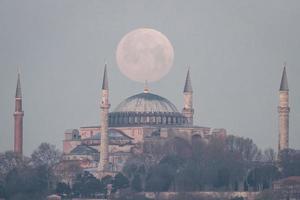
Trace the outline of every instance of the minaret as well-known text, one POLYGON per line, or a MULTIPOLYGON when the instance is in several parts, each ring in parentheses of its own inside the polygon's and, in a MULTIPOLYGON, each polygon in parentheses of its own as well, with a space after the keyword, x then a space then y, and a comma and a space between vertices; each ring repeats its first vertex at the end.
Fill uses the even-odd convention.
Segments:
POLYGON ((101 122, 100 120, 101 127, 100 132, 101 130, 101 136, 100 153, 100 157, 99 170, 102 171, 106 170, 109 162, 108 147, 109 143, 108 138, 108 115, 110 106, 109 101, 108 79, 107 76, 107 67, 105 63, 102 87, 102 92, 101 111, 101 122))
POLYGON ((22 96, 21 89, 20 76, 20 72, 18 72, 18 77, 16 90, 15 99, 15 103, 14 122, 14 152, 19 154, 22 155, 23 153, 23 119, 24 113, 22 109, 22 96))
POLYGON ((289 114, 290 110, 289 103, 289 95, 288 82, 286 72, 286 66, 284 66, 281 82, 279 92, 279 104, 278 108, 279 118, 279 138, 278 149, 278 153, 282 150, 289 148, 289 114))
POLYGON ((182 111, 182 113, 187 119, 187 124, 192 125, 193 125, 193 116, 194 112, 193 105, 193 92, 191 82, 190 74, 190 70, 188 70, 185 83, 183 94, 184 94, 184 107, 182 111))

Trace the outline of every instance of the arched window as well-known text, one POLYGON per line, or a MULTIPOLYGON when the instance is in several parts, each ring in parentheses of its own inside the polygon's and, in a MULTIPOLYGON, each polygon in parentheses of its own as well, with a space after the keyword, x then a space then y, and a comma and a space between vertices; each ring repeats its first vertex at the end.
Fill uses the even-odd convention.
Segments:
POLYGON ((167 119, 164 115, 162 122, 163 124, 167 124, 167 119))
POLYGON ((133 123, 133 119, 132 116, 129 116, 129 124, 132 124, 133 123))
POLYGON ((176 124, 176 117, 173 117, 173 124, 176 124))
POLYGON ((150 119, 150 123, 153 124, 155 123, 155 116, 151 116, 150 119))
POLYGON ((156 123, 159 124, 161 123, 161 118, 162 117, 158 116, 156 118, 156 123))

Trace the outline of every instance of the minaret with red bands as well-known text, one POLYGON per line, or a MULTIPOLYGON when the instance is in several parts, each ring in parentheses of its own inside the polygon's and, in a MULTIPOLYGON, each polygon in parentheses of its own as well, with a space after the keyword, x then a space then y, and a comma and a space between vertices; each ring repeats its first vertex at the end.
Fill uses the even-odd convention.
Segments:
POLYGON ((22 109, 22 96, 20 78, 20 71, 18 74, 17 86, 16 89, 15 99, 15 103, 14 122, 14 152, 19 154, 22 155, 23 153, 23 119, 24 113, 22 109))

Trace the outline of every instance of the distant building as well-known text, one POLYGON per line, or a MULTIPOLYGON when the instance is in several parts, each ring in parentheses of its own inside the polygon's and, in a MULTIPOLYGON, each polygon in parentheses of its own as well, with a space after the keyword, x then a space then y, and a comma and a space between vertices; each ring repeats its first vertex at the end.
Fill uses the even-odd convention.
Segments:
POLYGON ((57 195, 54 194, 49 196, 48 195, 47 200, 61 200, 61 197, 57 195))
POLYGON ((300 199, 300 176, 292 176, 290 177, 289 177, 273 182, 273 189, 274 191, 279 193, 287 199, 300 199))

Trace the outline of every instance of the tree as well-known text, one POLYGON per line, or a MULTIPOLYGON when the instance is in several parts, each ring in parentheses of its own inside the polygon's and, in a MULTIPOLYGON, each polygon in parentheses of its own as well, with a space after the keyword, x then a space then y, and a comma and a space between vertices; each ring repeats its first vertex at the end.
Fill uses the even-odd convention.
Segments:
POLYGON ((179 157, 180 158, 191 158, 192 154, 192 149, 193 151, 191 144, 186 140, 182 138, 176 137, 168 139, 166 142, 165 141, 163 152, 164 150, 164 156, 161 158, 163 158, 170 155, 174 155, 179 157))
POLYGON ((37 168, 27 167, 26 168, 16 169, 16 168, 10 171, 6 177, 5 182, 5 190, 6 196, 8 199, 15 198, 16 194, 24 197, 25 200, 28 196, 28 198, 33 195, 35 195, 35 197, 44 198, 47 191, 47 182, 46 169, 42 167, 37 168))
POLYGON ((56 150, 54 146, 44 143, 43 142, 38 149, 34 151, 31 158, 25 157, 10 151, 4 153, 0 153, 0 196, 3 196, 8 199, 45 199, 46 193, 53 192, 49 186, 51 182, 55 179, 53 172, 53 166, 57 163, 59 155, 58 150, 56 150))
POLYGON ((146 182, 146 190, 149 191, 155 192, 166 191, 168 190, 174 178, 175 173, 174 172, 172 168, 169 165, 165 164, 161 164, 154 167, 153 168, 148 175, 146 182))
POLYGON ((104 188, 103 182, 102 184, 101 181, 95 177, 90 173, 85 171, 83 174, 78 175, 73 185, 73 192, 78 196, 89 197, 94 195, 97 193, 104 193, 105 189, 104 188))
POLYGON ((29 159, 25 157, 23 157, 16 153, 11 151, 8 151, 4 153, 0 153, 0 183, 3 182, 8 173, 12 170, 16 168, 22 168, 28 165, 29 161, 29 159))
POLYGON ((264 165, 262 166, 254 168, 252 171, 251 170, 247 178, 247 181, 249 185, 255 188, 255 190, 259 190, 267 189, 271 187, 271 183, 276 180, 280 178, 280 173, 277 167, 276 167, 272 165, 264 165))
POLYGON ((266 162, 272 163, 275 162, 276 158, 276 154, 274 150, 275 149, 269 148, 267 149, 265 149, 264 152, 263 157, 263 161, 266 162))
POLYGON ((104 176, 101 180, 102 184, 104 184, 106 187, 108 184, 112 184, 113 182, 113 177, 109 175, 104 176))
POLYGON ((300 153, 293 149, 285 149, 279 153, 279 159, 280 163, 279 163, 282 170, 283 177, 294 176, 300 176, 300 153))
POLYGON ((122 189, 130 187, 129 186, 129 182, 128 178, 121 173, 119 173, 114 177, 113 184, 113 192, 117 191, 118 189, 122 189))
POLYGON ((58 182, 56 186, 56 193, 60 195, 61 196, 66 196, 70 195, 71 191, 71 189, 69 185, 65 183, 61 182, 58 182))
POLYGON ((143 188, 142 187, 142 182, 140 177, 141 176, 137 174, 135 175, 134 176, 131 182, 131 189, 136 192, 141 192, 143 188))
POLYGON ((248 162, 243 159, 243 153, 238 150, 240 148, 229 148, 226 139, 218 137, 212 137, 207 145, 204 149, 202 153, 199 165, 203 175, 203 181, 206 187, 214 188, 218 188, 222 187, 227 190, 231 190, 235 188, 237 183, 243 179, 245 172, 245 167, 244 162, 248 162))
MULTIPOLYGON (((207 139, 200 136, 195 136, 191 138, 191 143, 181 138, 172 138, 164 139, 161 143, 149 142, 146 151, 131 158, 127 161, 123 169, 124 174, 128 177, 132 190, 137 191, 152 191, 156 192, 165 191, 195 191, 204 189, 209 190, 224 190, 228 191, 237 190, 240 184, 245 182, 249 168, 255 164, 260 163, 266 159, 270 160, 273 159, 272 150, 266 150, 263 155, 251 139, 233 136, 219 137, 212 135, 207 139), (155 156, 152 155, 153 151, 155 156)), ((274 178, 271 174, 265 178, 270 181, 274 178)), ((269 187, 270 182, 266 182, 263 187, 269 187)))
POLYGON ((192 191, 201 189, 203 187, 203 183, 202 172, 196 162, 192 161, 188 161, 184 167, 181 167, 176 170, 175 181, 174 179, 175 190, 178 191, 192 191))
POLYGON ((55 186, 56 178, 54 172, 54 168, 60 161, 62 157, 62 154, 55 146, 48 143, 41 143, 37 149, 33 151, 32 155, 31 156, 31 161, 34 167, 45 167, 46 169, 47 180, 48 180, 47 186, 49 190, 53 190, 55 186))
POLYGON ((4 198, 6 196, 5 191, 4 185, 0 184, 0 198, 4 198))
POLYGON ((123 168, 123 172, 129 180, 131 188, 135 191, 140 191, 144 190, 146 181, 146 179, 149 169, 150 171, 150 167, 149 165, 148 167, 146 162, 143 162, 147 159, 144 157, 148 155, 142 154, 142 155, 129 158, 125 164, 125 165, 123 168))
POLYGON ((257 155, 259 150, 256 144, 254 144, 252 140, 248 138, 244 138, 231 135, 230 135, 226 137, 226 145, 229 151, 240 152, 243 159, 244 160, 250 162, 250 161, 254 161, 257 159, 257 155))
POLYGON ((67 160, 69 161, 63 161, 56 165, 55 164, 54 170, 54 174, 57 178, 59 180, 62 182, 69 183, 67 184, 72 185, 77 176, 83 172, 82 167, 81 169, 79 161, 67 160))
POLYGON ((31 160, 34 166, 46 166, 47 168, 51 168, 55 165, 61 160, 62 154, 55 146, 48 143, 41 143, 37 149, 33 151, 32 155, 31 156, 31 160))

